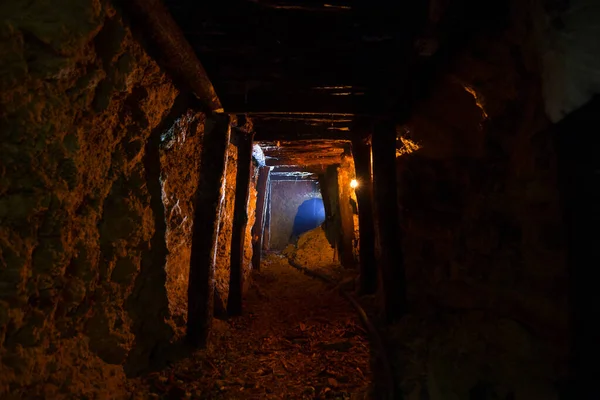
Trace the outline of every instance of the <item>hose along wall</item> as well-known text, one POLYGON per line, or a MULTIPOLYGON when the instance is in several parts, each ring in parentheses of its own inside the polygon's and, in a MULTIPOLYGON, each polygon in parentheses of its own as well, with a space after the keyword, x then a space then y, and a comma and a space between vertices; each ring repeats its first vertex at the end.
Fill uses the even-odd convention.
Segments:
MULTIPOLYGON (((368 333, 371 344, 375 351, 375 358, 380 364, 383 377, 383 382, 385 386, 384 391, 378 398, 384 400, 394 400, 395 388, 391 365, 381 338, 377 330, 362 307, 354 297, 344 290, 340 288, 339 293, 348 300, 358 314, 361 321, 368 333)), ((338 284, 327 276, 311 270, 288 260, 289 264, 309 276, 320 280, 331 286, 335 286, 338 284)))

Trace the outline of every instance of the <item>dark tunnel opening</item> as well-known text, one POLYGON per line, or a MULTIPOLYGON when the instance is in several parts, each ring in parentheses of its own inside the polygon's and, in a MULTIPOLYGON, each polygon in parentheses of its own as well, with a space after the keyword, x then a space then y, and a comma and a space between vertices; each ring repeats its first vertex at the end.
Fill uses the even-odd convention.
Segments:
POLYGON ((292 238, 297 237, 306 232, 316 228, 322 224, 325 220, 325 210, 323 200, 320 198, 313 198, 305 201, 298 207, 292 230, 292 238))

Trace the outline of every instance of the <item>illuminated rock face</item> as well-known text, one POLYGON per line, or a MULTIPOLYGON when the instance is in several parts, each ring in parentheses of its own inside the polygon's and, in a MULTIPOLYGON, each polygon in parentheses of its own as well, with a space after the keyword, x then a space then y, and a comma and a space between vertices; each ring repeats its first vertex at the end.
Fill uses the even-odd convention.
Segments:
POLYGON ((334 250, 328 241, 323 227, 319 227, 301 234, 298 240, 296 247, 291 250, 288 256, 295 264, 312 269, 325 269, 339 265, 335 260, 334 250))
POLYGON ((0 337, 1 349, 0 398, 10 394, 58 398, 69 393, 78 399, 93 391, 101 398, 118 398, 123 388, 124 368, 133 373, 148 367, 152 350, 173 340, 184 313, 178 306, 185 293, 186 260, 189 250, 190 216, 193 212, 194 173, 203 127, 203 116, 194 114, 195 130, 181 123, 174 137, 174 146, 161 152, 161 136, 170 126, 164 126, 178 93, 172 83, 135 40, 114 9, 95 1, 47 5, 43 3, 2 5, 3 24, 0 30, 0 46, 4 61, 0 67, 0 111, 2 123, 0 146, 0 337))
POLYGON ((229 288, 231 241, 233 222, 233 212, 235 201, 237 162, 237 149, 231 142, 228 146, 228 159, 226 169, 224 192, 224 199, 219 220, 219 233, 217 245, 217 253, 215 269, 215 310, 218 315, 224 313, 226 309, 229 288))
POLYGON ((177 338, 182 338, 185 333, 185 324, 187 320, 188 305, 188 286, 192 240, 192 233, 197 190, 199 180, 200 160, 205 119, 204 114, 187 110, 162 137, 160 150, 161 160, 161 168, 160 179, 162 187, 162 200, 165 210, 167 255, 165 268, 167 297, 169 302, 169 311, 172 321, 171 325, 175 330, 177 338))
POLYGON ((257 185, 258 179, 258 169, 254 160, 253 162, 252 173, 250 184, 249 193, 248 197, 247 212, 248 219, 244 236, 244 256, 243 260, 244 290, 247 290, 250 279, 250 274, 252 270, 252 258, 253 254, 252 237, 252 228, 256 220, 257 185))

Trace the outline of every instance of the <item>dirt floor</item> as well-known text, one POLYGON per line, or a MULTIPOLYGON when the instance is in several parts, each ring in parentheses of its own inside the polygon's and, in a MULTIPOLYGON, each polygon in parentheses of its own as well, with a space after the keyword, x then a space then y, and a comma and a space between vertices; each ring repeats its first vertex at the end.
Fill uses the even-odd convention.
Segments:
POLYGON ((366 399, 370 381, 369 346, 365 333, 351 307, 336 291, 292 268, 283 256, 271 253, 263 262, 261 271, 254 274, 253 283, 246 297, 244 315, 227 321, 216 321, 210 346, 165 370, 145 377, 143 385, 137 388, 133 398, 208 399, 366 399))

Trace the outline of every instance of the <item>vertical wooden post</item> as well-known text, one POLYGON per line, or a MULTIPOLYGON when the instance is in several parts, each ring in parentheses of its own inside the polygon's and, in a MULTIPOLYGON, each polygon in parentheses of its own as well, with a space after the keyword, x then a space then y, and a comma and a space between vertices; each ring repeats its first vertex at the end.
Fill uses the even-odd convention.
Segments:
POLYGON ((247 134, 240 130, 235 130, 235 139, 238 150, 238 163, 236 177, 236 191, 234 209, 232 232, 232 238, 230 268, 230 279, 227 309, 229 315, 242 315, 243 270, 244 258, 245 235, 248 219, 247 210, 249 193, 250 179, 252 171, 252 160, 253 134, 247 134))
POLYGON ((321 188, 321 193, 323 198, 327 221, 326 226, 326 236, 334 248, 334 262, 340 261, 342 256, 342 226, 339 205, 338 165, 329 165, 324 174, 319 176, 319 181, 321 188))
POLYGON ((214 264, 220 213, 222 204, 223 182, 227 159, 227 147, 230 137, 229 115, 213 115, 206 119, 200 168, 200 180, 198 186, 193 228, 188 291, 188 305, 187 338, 188 343, 195 347, 205 347, 211 329, 214 307, 214 264))
POLYGON ((371 148, 370 139, 364 138, 354 138, 352 142, 356 174, 359 185, 356 190, 356 194, 358 206, 359 224, 359 252, 360 274, 360 293, 365 294, 371 294, 375 292, 377 288, 377 270, 375 256, 375 246, 373 216, 373 193, 371 159, 371 148))
POLYGON ((374 131, 372 137, 372 152, 373 174, 374 200, 376 223, 375 227, 377 242, 377 259, 380 271, 380 276, 383 292, 385 317, 388 322, 396 321, 405 314, 407 307, 405 274, 401 246, 401 239, 398 227, 397 192, 395 152, 396 146, 396 135, 394 122, 390 120, 382 120, 375 123, 374 131))
POLYGON ((265 219, 263 231, 263 245, 262 249, 266 251, 270 250, 270 242, 271 208, 271 179, 268 180, 267 189, 265 219))
POLYGON ((267 190, 271 168, 268 166, 264 166, 259 169, 259 172, 257 186, 256 217, 254 225, 252 229, 253 242, 253 252, 252 263, 255 270, 260 270, 261 255, 262 249, 263 234, 265 207, 267 196, 267 190))
POLYGON ((337 200, 339 212, 340 224, 340 237, 339 241, 340 245, 340 256, 341 264, 346 268, 355 268, 356 266, 353 250, 354 224, 353 210, 350 202, 351 194, 350 179, 342 179, 345 175, 339 172, 344 167, 339 165, 337 176, 337 191, 338 195, 337 200))
POLYGON ((324 205, 325 214, 326 218, 326 228, 329 223, 332 217, 332 212, 329 193, 328 188, 328 183, 325 174, 318 174, 318 181, 320 188, 321 195, 324 205))

